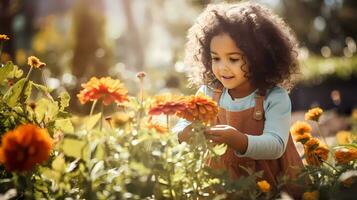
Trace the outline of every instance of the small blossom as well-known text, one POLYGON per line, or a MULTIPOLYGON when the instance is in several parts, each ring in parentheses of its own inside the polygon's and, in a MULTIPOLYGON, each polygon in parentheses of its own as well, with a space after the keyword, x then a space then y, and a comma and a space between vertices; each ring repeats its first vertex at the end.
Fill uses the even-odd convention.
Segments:
POLYGON ((141 80, 142 80, 146 77, 146 73, 142 71, 140 73, 139 71, 136 75, 138 79, 139 78, 141 80))
POLYGON ((82 85, 83 88, 77 96, 80 102, 83 104, 87 103, 89 101, 95 101, 101 99, 103 100, 103 104, 107 106, 114 102, 118 104, 123 102, 128 101, 128 95, 127 97, 128 92, 124 87, 120 80, 109 78, 111 77, 104 77, 99 79, 95 77, 92 77, 87 83, 83 84, 82 85))
POLYGON ((357 159, 357 149, 352 147, 340 147, 335 151, 335 155, 334 156, 337 163, 338 164, 346 164, 357 159))
POLYGON ((304 192, 303 195, 302 199, 305 200, 318 200, 319 198, 319 191, 313 191, 309 192, 304 192))
POLYGON ((170 94, 162 94, 164 95, 159 95, 154 97, 154 101, 150 109, 149 110, 149 115, 158 115, 163 114, 168 115, 172 115, 180 111, 182 111, 186 109, 186 104, 182 97, 170 94))
POLYGON ((30 65, 32 67, 37 68, 41 68, 45 66, 46 66, 46 64, 40 61, 37 57, 33 56, 29 56, 31 57, 28 57, 28 65, 30 65))
POLYGON ((125 112, 118 112, 107 118, 106 119, 113 127, 118 128, 123 127, 128 123, 132 122, 135 114, 132 112, 127 113, 125 112))
POLYGON ((305 120, 310 120, 318 122, 319 119, 323 112, 323 110, 321 108, 318 107, 314 108, 313 108, 307 111, 309 112, 305 113, 305 120))
POLYGON ((311 134, 307 132, 301 135, 299 134, 300 135, 295 135, 294 138, 296 142, 300 142, 300 143, 304 144, 309 140, 312 138, 311 134))
POLYGON ((308 123, 299 121, 295 122, 291 127, 290 130, 291 134, 296 135, 303 135, 305 133, 311 133, 312 128, 311 127, 308 123))
POLYGON ((167 127, 163 126, 159 124, 151 123, 152 122, 148 123, 147 127, 148 129, 152 129, 156 131, 158 133, 167 133, 168 131, 167 127))
POLYGON ((269 192, 271 187, 269 183, 265 180, 257 182, 258 187, 261 191, 265 193, 269 192))
POLYGON ((9 171, 26 171, 30 170, 37 164, 47 161, 50 155, 53 145, 53 141, 46 130, 31 124, 24 125, 20 125, 14 130, 8 132, 2 137, 2 141, 0 149, 0 162, 4 164, 5 168, 9 171))
POLYGON ((0 43, 2 41, 6 41, 10 39, 7 35, 3 34, 0 34, 0 43))

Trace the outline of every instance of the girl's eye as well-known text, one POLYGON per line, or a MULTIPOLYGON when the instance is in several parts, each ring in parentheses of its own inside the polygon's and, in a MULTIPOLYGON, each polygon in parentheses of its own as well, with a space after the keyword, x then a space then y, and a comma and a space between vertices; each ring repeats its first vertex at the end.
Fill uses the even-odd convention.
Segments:
POLYGON ((219 61, 221 59, 217 57, 212 57, 212 60, 215 61, 219 61))
POLYGON ((230 61, 234 63, 235 62, 239 61, 239 59, 237 58, 230 58, 230 61))

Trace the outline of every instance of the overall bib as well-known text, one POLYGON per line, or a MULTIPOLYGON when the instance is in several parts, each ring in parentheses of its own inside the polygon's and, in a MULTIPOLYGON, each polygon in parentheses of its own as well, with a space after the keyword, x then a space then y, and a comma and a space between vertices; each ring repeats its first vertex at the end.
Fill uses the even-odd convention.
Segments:
MULTIPOLYGON (((228 171, 230 178, 234 180, 239 178, 239 176, 244 175, 244 176, 248 175, 246 171, 239 166, 247 167, 256 172, 263 170, 263 179, 267 180, 274 189, 277 185, 277 177, 283 175, 287 175, 291 177, 295 177, 298 171, 291 166, 302 167, 303 165, 302 161, 297 151, 290 134, 289 137, 286 149, 283 155, 279 159, 273 160, 256 160, 245 157, 239 157, 235 155, 235 150, 228 147, 226 153, 217 160, 210 159, 208 162, 209 166, 216 169, 224 169, 228 171)), ((255 106, 241 111, 228 111, 220 107, 218 112, 218 116, 215 124, 222 124, 229 125, 235 128, 240 132, 251 135, 260 135, 263 133, 264 125, 264 111, 263 104, 265 96, 261 96, 257 94, 255 100, 255 106)), ((301 195, 298 187, 291 185, 287 185, 284 189, 295 199, 299 199, 301 195)), ((213 98, 218 104, 223 89, 215 89, 213 98)))

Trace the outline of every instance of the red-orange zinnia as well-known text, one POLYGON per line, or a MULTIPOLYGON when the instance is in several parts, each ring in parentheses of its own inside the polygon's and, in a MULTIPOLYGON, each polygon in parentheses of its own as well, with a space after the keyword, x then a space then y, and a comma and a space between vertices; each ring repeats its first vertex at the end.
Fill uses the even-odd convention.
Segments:
POLYGON ((46 130, 32 124, 27 124, 25 125, 20 125, 15 129, 6 133, 2 139, 2 143, 0 149, 0 161, 5 167, 9 171, 26 171, 30 170, 37 164, 41 163, 49 159, 53 144, 53 141, 46 130))
POLYGON ((173 95, 171 94, 162 94, 164 95, 159 95, 155 97, 154 96, 154 101, 150 109, 149 110, 149 115, 158 115, 163 114, 168 115, 172 115, 176 113, 185 109, 186 109, 186 103, 184 102, 182 97, 173 95))
POLYGON ((80 102, 83 104, 87 103, 89 101, 93 101, 101 99, 103 100, 103 104, 107 106, 114 102, 118 104, 123 102, 128 101, 128 95, 127 97, 128 92, 124 87, 122 83, 117 79, 113 79, 110 77, 103 77, 99 79, 95 77, 93 77, 86 83, 82 84, 83 89, 80 92, 77 96, 80 102))
POLYGON ((199 94, 195 96, 194 95, 186 97, 185 101, 187 105, 187 109, 184 110, 177 113, 178 116, 186 119, 190 121, 201 121, 205 123, 209 123, 213 122, 216 118, 218 111, 217 103, 209 97, 202 94, 199 94))

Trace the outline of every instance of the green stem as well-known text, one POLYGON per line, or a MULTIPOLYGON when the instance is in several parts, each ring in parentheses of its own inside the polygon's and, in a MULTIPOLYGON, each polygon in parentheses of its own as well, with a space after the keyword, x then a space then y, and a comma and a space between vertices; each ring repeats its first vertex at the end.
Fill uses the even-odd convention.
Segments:
POLYGON ((167 126, 167 130, 169 130, 169 124, 170 126, 169 121, 169 115, 166 115, 167 126))
POLYGON ((318 132, 320 136, 324 141, 324 142, 328 148, 330 150, 331 150, 328 144, 326 139, 322 133, 321 130, 320 126, 318 122, 315 123, 317 123, 318 131, 318 132))
POLYGON ((104 106, 103 101, 101 104, 101 112, 100 125, 100 131, 102 131, 103 123, 104 108, 104 106))
POLYGON ((97 102, 97 100, 95 100, 92 104, 90 112, 90 117, 91 117, 94 111, 95 106, 97 102))
POLYGON ((25 82, 22 88, 19 96, 20 98, 20 102, 22 102, 23 106, 22 104, 25 115, 26 113, 26 105, 25 100, 23 95, 29 81, 30 75, 32 72, 33 68, 32 65, 28 73, 27 74, 26 79, 25 77, 25 82))

